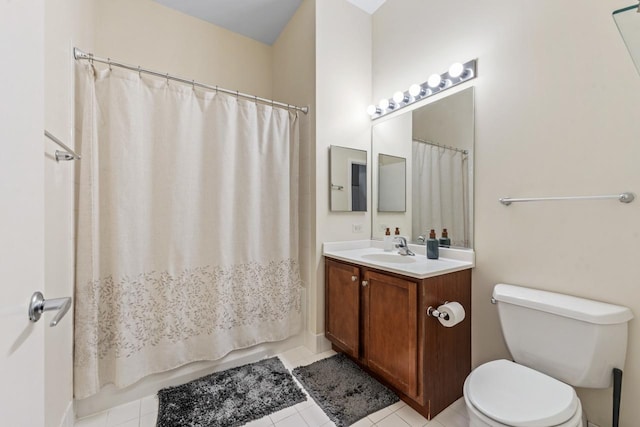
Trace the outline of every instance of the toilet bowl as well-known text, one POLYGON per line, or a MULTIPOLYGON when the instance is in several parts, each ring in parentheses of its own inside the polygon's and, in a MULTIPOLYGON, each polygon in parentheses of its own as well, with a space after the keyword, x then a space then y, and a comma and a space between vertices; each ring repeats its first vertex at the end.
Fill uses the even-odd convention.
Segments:
POLYGON ((581 404, 573 388, 549 376, 507 360, 496 360, 479 366, 468 376, 464 384, 464 397, 470 419, 470 427, 583 427, 583 416, 581 404))
POLYGON ((587 427, 581 404, 573 387, 606 388, 611 386, 613 368, 622 369, 626 356, 628 325, 634 314, 626 307, 545 291, 511 285, 499 284, 494 287, 492 302, 497 304, 501 327, 508 348, 514 360, 497 360, 486 363, 473 370, 465 380, 463 394, 472 427, 587 427))

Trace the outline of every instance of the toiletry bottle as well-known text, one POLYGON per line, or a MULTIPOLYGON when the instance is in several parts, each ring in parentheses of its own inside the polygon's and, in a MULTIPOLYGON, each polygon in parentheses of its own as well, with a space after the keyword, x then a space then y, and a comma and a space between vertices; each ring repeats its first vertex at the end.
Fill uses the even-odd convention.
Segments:
POLYGON ((428 240, 427 238, 426 246, 427 258, 430 259, 438 259, 439 255, 439 243, 436 237, 435 230, 431 228, 430 232, 428 240))
POLYGON ((449 248, 451 243, 449 236, 448 238, 448 233, 446 228, 445 227, 442 231, 442 235, 440 239, 439 240, 439 246, 447 248, 449 248))
POLYGON ((383 243, 383 249, 388 252, 392 251, 393 247, 393 239, 390 232, 390 228, 386 228, 385 235, 383 243))
POLYGON ((400 232, 399 227, 396 227, 395 230, 395 236, 400 236, 400 232))

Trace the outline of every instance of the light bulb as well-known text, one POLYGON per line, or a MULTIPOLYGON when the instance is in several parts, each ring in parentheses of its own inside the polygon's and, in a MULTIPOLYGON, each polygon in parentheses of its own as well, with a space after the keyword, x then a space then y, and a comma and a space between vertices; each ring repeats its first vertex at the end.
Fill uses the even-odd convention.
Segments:
POLYGON ((389 100, 385 98, 380 100, 379 105, 380 109, 385 110, 390 106, 389 100))
POLYGON ((398 91, 394 93, 393 98, 394 102, 398 104, 408 101, 405 96, 403 92, 399 91, 398 91))
POLYGON ((462 64, 458 62, 452 64, 449 68, 448 72, 449 76, 453 78, 457 78, 461 76, 464 72, 464 68, 462 64))
POLYGON ((369 115, 372 116, 381 112, 379 108, 375 105, 369 105, 366 110, 369 115))
POLYGON ((423 92, 422 88, 421 86, 417 84, 414 84, 410 86, 409 90, 409 94, 414 98, 422 94, 423 92))
POLYGON ((440 75, 436 74, 432 74, 428 79, 427 82, 428 86, 432 88, 436 88, 440 85, 442 80, 440 75))

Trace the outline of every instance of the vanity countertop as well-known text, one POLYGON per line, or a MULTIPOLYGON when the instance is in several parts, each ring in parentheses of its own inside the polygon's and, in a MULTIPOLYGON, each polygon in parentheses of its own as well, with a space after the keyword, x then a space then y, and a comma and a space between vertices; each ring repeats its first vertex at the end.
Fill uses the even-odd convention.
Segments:
POLYGON ((387 252, 383 250, 383 242, 376 240, 358 240, 360 241, 328 242, 323 243, 323 255, 332 258, 415 278, 422 279, 467 269, 475 267, 475 254, 473 250, 467 249, 439 248, 440 257, 436 260, 426 258, 425 246, 409 244, 409 249, 414 252, 416 256, 405 256, 399 255, 397 249, 387 252))

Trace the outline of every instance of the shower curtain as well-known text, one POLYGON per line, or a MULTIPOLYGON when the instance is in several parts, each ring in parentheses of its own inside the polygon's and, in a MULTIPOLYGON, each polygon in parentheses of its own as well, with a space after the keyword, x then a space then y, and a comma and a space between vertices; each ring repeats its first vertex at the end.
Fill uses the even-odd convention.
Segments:
POLYGON ((468 155, 461 152, 413 140, 412 145, 413 170, 412 175, 412 211, 412 229, 415 237, 431 230, 435 228, 438 238, 443 228, 447 229, 452 246, 470 247, 470 216, 468 178, 469 174, 468 155))
POLYGON ((298 114, 215 92, 207 92, 117 69, 97 71, 90 65, 78 65, 76 122, 82 150, 79 198, 76 281, 74 378, 75 398, 83 398, 96 393, 107 383, 123 388, 150 374, 165 371, 194 361, 219 359, 231 351, 264 342, 281 340, 296 334, 301 328, 301 283, 298 262, 298 152, 300 120, 298 114))

